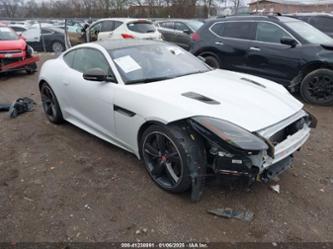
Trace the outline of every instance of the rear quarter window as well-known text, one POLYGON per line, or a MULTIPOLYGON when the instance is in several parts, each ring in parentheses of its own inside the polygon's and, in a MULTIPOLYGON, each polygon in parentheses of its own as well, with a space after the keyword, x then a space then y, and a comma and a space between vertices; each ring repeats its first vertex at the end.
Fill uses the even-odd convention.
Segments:
POLYGON ((254 23, 250 22, 226 22, 222 23, 217 23, 212 26, 211 29, 212 32, 219 36, 227 38, 233 38, 240 39, 253 40, 255 37, 254 27, 254 23))
POLYGON ((127 24, 128 29, 131 31, 139 33, 152 33, 156 30, 154 26, 151 22, 142 21, 138 21, 140 22, 132 22, 127 24))
POLYGON ((73 66, 73 64, 75 53, 77 51, 73 50, 75 51, 71 51, 67 53, 63 56, 63 59, 68 66, 72 68, 73 66))

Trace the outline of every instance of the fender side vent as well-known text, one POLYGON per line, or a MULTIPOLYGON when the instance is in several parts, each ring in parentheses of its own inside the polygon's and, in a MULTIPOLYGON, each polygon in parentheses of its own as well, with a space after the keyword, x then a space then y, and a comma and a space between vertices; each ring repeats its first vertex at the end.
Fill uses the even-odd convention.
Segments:
POLYGON ((194 92, 185 92, 187 93, 183 93, 182 96, 194 99, 195 100, 197 100, 207 104, 215 105, 219 105, 221 103, 217 101, 202 95, 194 92))
POLYGON ((261 87, 266 88, 266 86, 255 81, 250 79, 245 78, 241 78, 241 80, 243 80, 256 85, 261 87))

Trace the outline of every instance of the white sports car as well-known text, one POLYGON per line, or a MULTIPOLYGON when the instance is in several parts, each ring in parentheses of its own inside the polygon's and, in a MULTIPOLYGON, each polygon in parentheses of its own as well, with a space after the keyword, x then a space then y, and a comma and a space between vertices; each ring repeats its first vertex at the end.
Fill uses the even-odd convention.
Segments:
POLYGON ((252 183, 257 180, 266 182, 283 172, 291 165, 293 153, 300 149, 309 137, 311 128, 316 126, 316 118, 302 109, 303 105, 291 95, 281 86, 270 81, 250 75, 221 70, 213 70, 202 61, 177 46, 157 41, 131 40, 116 40, 111 42, 100 42, 81 45, 74 47, 55 59, 47 61, 41 69, 39 83, 44 111, 51 122, 60 123, 65 120, 96 136, 135 154, 139 159, 143 159, 150 176, 161 188, 174 192, 182 192, 192 187, 192 200, 198 200, 202 191, 206 174, 244 176, 252 183))

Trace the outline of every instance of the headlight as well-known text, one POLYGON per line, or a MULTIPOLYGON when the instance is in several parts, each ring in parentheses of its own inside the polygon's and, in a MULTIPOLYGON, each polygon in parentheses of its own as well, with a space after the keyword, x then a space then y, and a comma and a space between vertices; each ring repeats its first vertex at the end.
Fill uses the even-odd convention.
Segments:
POLYGON ((193 121, 206 129, 228 144, 239 149, 246 151, 258 151, 267 150, 268 146, 263 140, 246 130, 238 126, 227 121, 222 120, 214 118, 201 116, 191 118, 193 121))

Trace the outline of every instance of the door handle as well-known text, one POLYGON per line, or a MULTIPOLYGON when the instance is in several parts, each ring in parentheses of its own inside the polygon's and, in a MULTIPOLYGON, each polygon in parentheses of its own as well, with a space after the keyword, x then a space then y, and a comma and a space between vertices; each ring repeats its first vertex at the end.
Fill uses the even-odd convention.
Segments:
POLYGON ((69 82, 65 81, 62 83, 66 86, 69 86, 69 82))
POLYGON ((216 45, 224 45, 224 43, 222 42, 215 42, 216 45))
POLYGON ((249 50, 254 51, 261 51, 261 49, 257 47, 250 47, 249 50))

